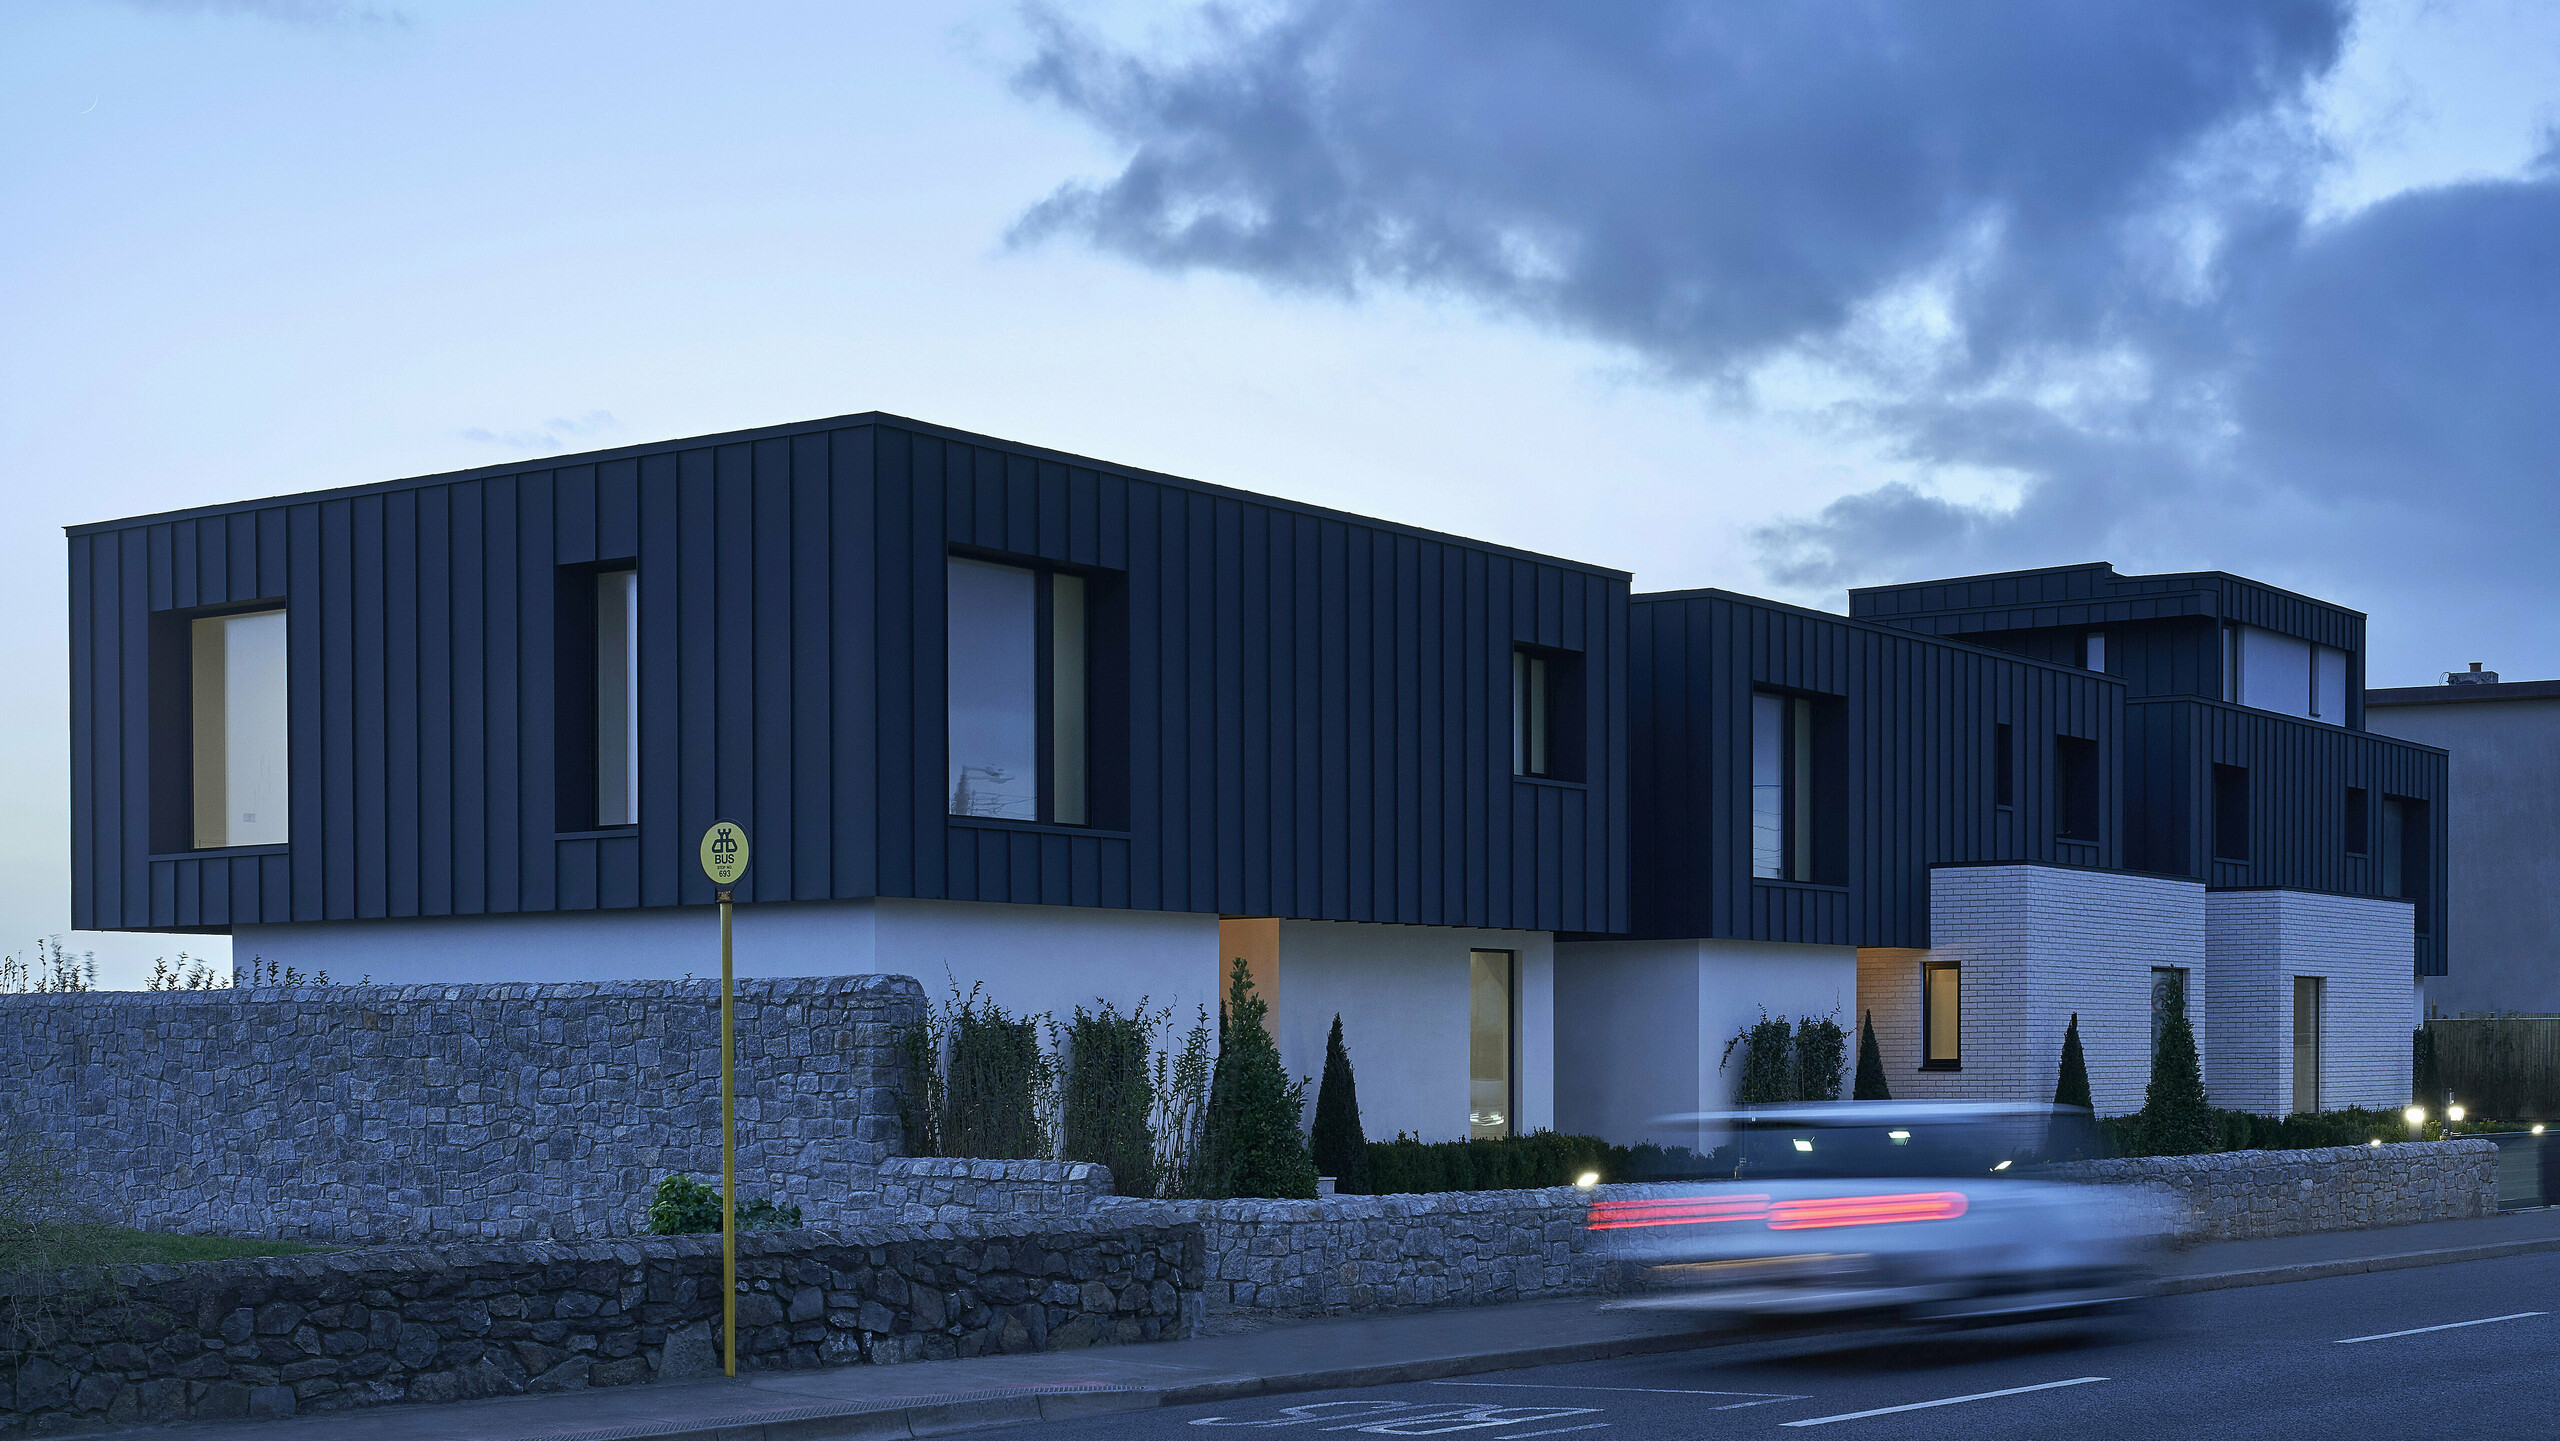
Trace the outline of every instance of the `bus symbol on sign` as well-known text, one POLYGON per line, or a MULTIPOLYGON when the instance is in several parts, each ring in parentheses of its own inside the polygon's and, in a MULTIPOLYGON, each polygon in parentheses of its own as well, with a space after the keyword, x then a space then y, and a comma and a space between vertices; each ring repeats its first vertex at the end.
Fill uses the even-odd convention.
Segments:
POLYGON ((715 885, 724 889, 734 884, 748 866, 750 852, 748 840, 742 827, 733 821, 721 820, 713 823, 702 837, 700 856, 703 871, 715 885))

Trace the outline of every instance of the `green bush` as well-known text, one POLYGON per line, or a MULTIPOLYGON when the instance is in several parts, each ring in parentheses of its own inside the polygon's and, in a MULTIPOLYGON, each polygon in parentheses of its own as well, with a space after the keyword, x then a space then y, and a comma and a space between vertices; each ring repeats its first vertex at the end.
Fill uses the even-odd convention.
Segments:
POLYGON ((1227 1001, 1221 1012, 1219 1049, 1212 1075, 1205 1132, 1207 1194, 1211 1197, 1312 1198, 1316 1193, 1316 1170, 1301 1127, 1306 1105, 1305 1080, 1289 1080, 1266 1025, 1267 1004, 1254 992, 1245 961, 1235 960, 1227 1001))
POLYGON ((945 1077, 943 1140, 948 1154, 956 1157, 1049 1160, 1056 1152, 1044 1118, 1044 1101, 1055 1086, 1051 1062, 1040 1043, 1040 1016, 1013 1016, 992 1002, 964 1004, 952 1018, 949 1061, 945 1077))
MULTIPOLYGON (((699 1182, 680 1174, 671 1174, 657 1183, 649 1209, 649 1234, 662 1235, 718 1233, 721 1228, 721 1193, 718 1185, 699 1182)), ((779 1206, 768 1197, 743 1198, 738 1207, 739 1232, 793 1229, 802 1225, 801 1210, 796 1204, 779 1206)))
POLYGON ((1852 1099, 1863 1101, 1892 1099, 1872 1025, 1871 1010, 1862 1021, 1858 1061, 1852 1099))
POLYGON ((1837 1021, 1834 1016, 1800 1018, 1794 1030, 1794 1098, 1804 1101, 1835 1101, 1839 1098, 1842 1075, 1846 1065, 1847 1034, 1837 1021))
MULTIPOLYGON (((2348 1107, 2337 1111, 2277 1117, 2233 1110, 2209 1109, 2207 1113, 2213 1144, 2206 1149, 2218 1152, 2246 1150, 2295 1150, 2365 1145, 2376 1140, 2390 1145, 2411 1139, 2406 1122, 2399 1110, 2348 1107)), ((2142 1113, 2101 1119, 2099 1126, 2115 1155, 2170 1154, 2145 1150, 2142 1113)))
POLYGON ((1311 1137, 1312 1156, 1320 1176, 1329 1175, 1335 1179, 1338 1194, 1366 1194, 1370 1192, 1369 1145, 1363 1133, 1357 1099, 1356 1082, 1344 1039, 1342 1019, 1337 1013, 1329 1033, 1325 1065, 1319 1088, 1311 1137))
POLYGON ((2140 1116, 2139 1143, 2143 1155, 2186 1155, 2214 1151, 2221 1137, 2219 1122, 2205 1094, 2190 1023, 2185 1012, 2182 986, 2173 975, 2167 982, 2166 1011, 2154 1049, 2151 1077, 2140 1116))
POLYGON ((2056 1089, 2053 1104, 2090 1108, 2094 1108, 2083 1048, 2077 1029, 2077 1016, 2075 1011, 2070 1017, 2063 1042, 2056 1089))
POLYGON ((1097 999, 1097 1013, 1077 1007, 1063 1039, 1069 1060, 1062 1101, 1062 1160, 1101 1163, 1110 1169, 1117 1195, 1152 1198, 1156 1193, 1155 1142, 1148 1123, 1157 1098, 1150 1071, 1156 1022, 1149 1020, 1143 1000, 1126 1016, 1097 999))
POLYGON ((1597 1137, 1539 1131, 1520 1137, 1426 1143, 1404 1134, 1392 1141, 1367 1143, 1372 1192, 1383 1195, 1550 1188, 1575 1185, 1584 1174, 1596 1174, 1605 1182, 1698 1178, 1707 1161, 1686 1148, 1667 1148, 1649 1143, 1633 1147, 1617 1147, 1597 1137))
POLYGON ((1786 1019, 1769 1017, 1764 1010, 1759 1020, 1729 1040, 1720 1059, 1720 1069, 1731 1067, 1737 1048, 1742 1054, 1733 1100, 1739 1107, 1795 1100, 1796 1073, 1792 1055, 1792 1027, 1786 1019))

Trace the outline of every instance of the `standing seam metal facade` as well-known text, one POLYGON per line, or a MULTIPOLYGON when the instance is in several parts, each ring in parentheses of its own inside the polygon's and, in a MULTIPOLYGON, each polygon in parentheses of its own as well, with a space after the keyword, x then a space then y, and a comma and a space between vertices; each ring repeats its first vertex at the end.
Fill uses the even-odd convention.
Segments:
POLYGON ((72 529, 73 925, 182 931, 284 921, 708 904, 692 842, 717 815, 745 821, 757 846, 746 888, 755 901, 894 896, 1544 930, 1613 931, 1627 926, 1625 575, 874 414, 72 529), (944 789, 944 558, 954 550, 1077 566, 1120 585, 1126 712, 1105 770, 1123 769, 1124 828, 1096 830, 948 817, 944 789), (172 676, 153 676, 154 627, 217 607, 272 600, 289 610, 291 844, 206 853, 152 851, 154 783, 184 769, 183 734, 171 735, 172 676), (562 831, 557 813, 554 652, 561 568, 636 559, 641 603, 641 825, 630 831, 562 831), (1511 776, 1509 653, 1519 643, 1583 655, 1583 780, 1526 782, 1511 776))
POLYGON ((1939 863, 2023 860, 2098 868, 2121 865, 2124 684, 2112 678, 1728 592, 1710 590, 1638 595, 1631 606, 1631 818, 1636 831, 1635 931, 1647 938, 1726 938, 1872 947, 1928 945, 1929 867, 1939 863), (1842 697, 1847 707, 1846 801, 1849 883, 1835 886, 1755 879, 1751 874, 1749 703, 1755 686, 1842 697), (2089 845, 2057 838, 2052 758, 2056 734, 2095 740, 2102 758, 2099 842, 2089 845), (1996 807, 1992 773, 1995 723, 2013 725, 2015 805, 1996 807))

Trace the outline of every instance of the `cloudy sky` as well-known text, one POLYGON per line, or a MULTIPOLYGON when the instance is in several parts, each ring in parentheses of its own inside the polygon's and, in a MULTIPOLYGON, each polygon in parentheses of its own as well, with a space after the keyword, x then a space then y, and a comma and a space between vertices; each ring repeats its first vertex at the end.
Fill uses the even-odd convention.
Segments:
MULTIPOLYGON (((1467 0, 1312 0, 1220 8, 377 0, 17 0, 0 19, 0 383, 0 653, 19 682, 0 725, 0 944, 17 951, 67 920, 62 524, 874 408, 1631 569, 1644 589, 1716 584, 1838 609, 1851 583, 2083 560, 2239 571, 2371 611, 2375 683, 2416 684, 2475 659, 2518 678, 2560 675, 2551 548, 2560 514, 2560 8, 2543 3, 2329 5, 2308 0, 1536 5, 1467 0)), ((122 984, 178 939, 74 936, 122 984)))

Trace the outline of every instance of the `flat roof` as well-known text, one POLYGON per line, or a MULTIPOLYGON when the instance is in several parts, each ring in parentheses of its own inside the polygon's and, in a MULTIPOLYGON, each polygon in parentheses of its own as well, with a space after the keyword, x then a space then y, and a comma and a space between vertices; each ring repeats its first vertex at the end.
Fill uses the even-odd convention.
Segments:
POLYGON ((2366 706, 2438 705, 2560 698, 2560 680, 2487 683, 2473 682, 2442 684, 2434 686, 2368 689, 2365 693, 2366 706))

